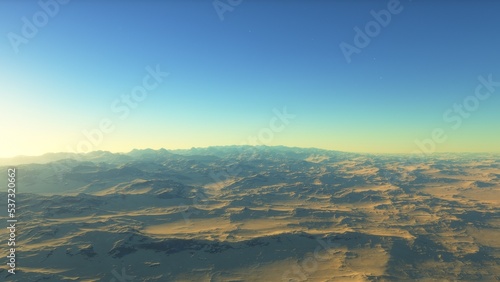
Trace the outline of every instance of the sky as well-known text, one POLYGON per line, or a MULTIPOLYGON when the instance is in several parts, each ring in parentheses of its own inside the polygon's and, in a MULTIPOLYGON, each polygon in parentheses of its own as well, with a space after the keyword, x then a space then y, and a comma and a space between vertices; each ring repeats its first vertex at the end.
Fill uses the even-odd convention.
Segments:
POLYGON ((500 39, 498 35, 500 2, 496 1, 336 1, 259 1, 237 0, 203 1, 65 1, 61 0, 23 1, 5 0, 0 2, 0 94, 2 109, 0 116, 0 157, 72 151, 78 153, 99 150, 126 152, 135 148, 176 149, 222 145, 279 145, 371 153, 500 152, 500 39))

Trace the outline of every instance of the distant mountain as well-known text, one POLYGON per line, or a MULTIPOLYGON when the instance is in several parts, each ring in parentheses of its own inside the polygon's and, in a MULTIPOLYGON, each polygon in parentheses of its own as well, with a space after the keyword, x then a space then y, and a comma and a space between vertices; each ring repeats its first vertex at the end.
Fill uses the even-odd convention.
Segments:
POLYGON ((270 157, 270 154, 282 155, 286 154, 289 158, 294 156, 299 158, 305 155, 316 154, 325 154, 329 155, 342 154, 353 154, 312 148, 307 149, 299 148, 293 148, 281 146, 270 147, 266 146, 213 146, 215 147, 168 150, 164 149, 155 150, 151 149, 135 149, 128 153, 113 153, 105 151, 94 151, 86 154, 66 153, 49 153, 39 156, 19 156, 11 158, 0 158, 0 165, 6 166, 8 165, 33 164, 43 164, 65 159, 73 159, 83 161, 100 161, 113 162, 124 161, 132 159, 152 160, 162 158, 175 158, 179 156, 189 156, 193 157, 214 156, 228 157, 243 156, 249 156, 255 154, 267 154, 266 157, 270 157))

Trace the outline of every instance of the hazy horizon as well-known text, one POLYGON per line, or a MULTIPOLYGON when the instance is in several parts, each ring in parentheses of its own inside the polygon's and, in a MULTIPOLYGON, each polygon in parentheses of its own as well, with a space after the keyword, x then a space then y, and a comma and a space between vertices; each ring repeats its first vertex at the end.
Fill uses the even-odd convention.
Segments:
POLYGON ((416 152, 403 153, 375 152, 356 152, 335 150, 313 147, 302 147, 278 145, 271 145, 273 146, 265 145, 223 145, 219 146, 215 146, 182 148, 135 148, 129 151, 120 151, 98 150, 83 153, 73 152, 48 152, 37 155, 17 155, 5 157, 0 156, 0 160, 10 160, 18 158, 37 158, 52 154, 56 155, 59 154, 68 154, 85 155, 102 152, 106 153, 127 155, 135 151, 140 151, 151 150, 156 151, 165 150, 169 152, 199 150, 208 150, 216 148, 246 147, 253 148, 283 148, 288 149, 311 150, 318 150, 330 152, 335 152, 351 154, 356 154, 368 156, 370 155, 389 156, 425 157, 429 157, 449 154, 464 155, 470 154, 487 155, 495 155, 500 154, 500 152, 489 152, 485 151, 469 152, 441 152, 425 153, 420 151, 416 152))

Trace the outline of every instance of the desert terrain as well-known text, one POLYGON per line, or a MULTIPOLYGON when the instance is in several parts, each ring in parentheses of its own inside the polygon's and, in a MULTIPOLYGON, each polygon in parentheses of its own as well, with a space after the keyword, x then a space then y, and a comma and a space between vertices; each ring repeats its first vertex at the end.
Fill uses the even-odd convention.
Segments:
MULTIPOLYGON (((17 167, 17 242, 16 275, 9 274, 5 262, 0 270, 1 281, 333 281, 500 281, 500 156, 489 154, 435 154, 430 156, 358 154, 303 148, 234 146, 184 150, 135 150, 126 154, 95 152, 87 154, 50 154, 38 157, 0 160, 3 172, 9 167, 17 167)), ((7 256, 7 242, 3 239, 2 258, 7 256)), ((2 227, 0 235, 6 239, 9 231, 2 227)), ((6 201, 1 201, 1 210, 6 211, 6 201)), ((5 222, 8 216, 3 212, 0 219, 5 222)))

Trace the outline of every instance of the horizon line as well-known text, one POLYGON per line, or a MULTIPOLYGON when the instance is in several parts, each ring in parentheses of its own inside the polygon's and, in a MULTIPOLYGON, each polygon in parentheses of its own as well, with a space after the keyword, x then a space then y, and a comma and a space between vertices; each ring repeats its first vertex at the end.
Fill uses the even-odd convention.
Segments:
POLYGON ((319 150, 333 152, 356 154, 375 155, 402 155, 423 156, 427 156, 443 154, 500 154, 500 151, 479 151, 475 152, 471 151, 456 151, 434 152, 428 153, 420 151, 406 152, 382 152, 354 151, 345 151, 315 147, 304 147, 280 145, 211 145, 213 146, 184 148, 175 148, 169 149, 162 147, 157 149, 149 148, 134 148, 128 151, 119 151, 97 150, 86 152, 80 152, 82 153, 68 151, 48 152, 37 155, 17 155, 8 157, 0 156, 0 159, 4 160, 9 159, 37 157, 53 154, 62 154, 85 155, 100 152, 115 154, 121 154, 126 155, 136 151, 147 151, 145 150, 158 151, 164 150, 167 151, 188 151, 196 149, 224 148, 233 147, 243 147, 260 148, 258 147, 276 148, 280 147, 290 149, 300 149, 319 150))

